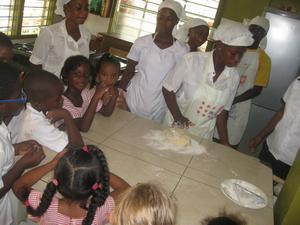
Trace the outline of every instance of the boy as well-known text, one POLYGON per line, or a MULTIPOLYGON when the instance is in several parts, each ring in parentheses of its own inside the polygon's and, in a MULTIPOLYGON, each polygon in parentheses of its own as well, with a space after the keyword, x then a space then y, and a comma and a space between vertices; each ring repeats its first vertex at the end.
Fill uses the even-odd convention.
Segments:
POLYGON ((27 102, 26 109, 21 114, 20 125, 18 128, 17 137, 17 141, 22 141, 30 139, 37 140, 40 144, 58 152, 62 151, 66 146, 82 146, 83 142, 82 138, 69 112, 62 108, 63 98, 62 100, 63 85, 59 79, 55 75, 43 70, 37 70, 29 73, 24 80, 24 90, 28 97, 29 104, 27 102), (63 119, 64 121, 66 132, 60 130, 54 126, 55 122, 63 119))
POLYGON ((0 212, 0 224, 10 225, 14 222, 13 216, 16 211, 12 201, 12 196, 9 192, 16 179, 27 169, 37 165, 43 160, 45 156, 41 147, 37 142, 31 141, 15 145, 15 146, 12 145, 8 129, 7 128, 7 118, 17 115, 24 105, 26 98, 21 93, 21 84, 18 71, 16 70, 6 63, 0 62, 0 140, 0 212), (14 159, 15 155, 20 155, 24 155, 21 159, 14 163, 14 159))
POLYGON ((13 47, 13 45, 9 37, 3 33, 1 31, 0 33, 0 60, 1 62, 10 63, 12 59, 13 55, 12 49, 13 47))

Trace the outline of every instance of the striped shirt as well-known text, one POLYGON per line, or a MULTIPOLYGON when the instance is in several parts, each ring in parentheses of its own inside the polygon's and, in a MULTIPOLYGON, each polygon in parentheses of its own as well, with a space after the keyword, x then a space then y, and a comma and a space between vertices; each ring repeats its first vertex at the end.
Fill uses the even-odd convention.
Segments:
MULTIPOLYGON (((69 111, 72 116, 73 119, 80 118, 82 118, 84 115, 90 103, 92 98, 94 95, 96 90, 95 88, 91 89, 85 88, 81 93, 81 94, 83 101, 82 105, 81 107, 77 107, 72 103, 70 99, 63 95, 63 108, 69 111)), ((101 110, 103 104, 101 100, 98 103, 96 110, 96 112, 100 111, 100 108, 101 110)))
MULTIPOLYGON (((58 212, 58 207, 59 199, 55 196, 54 196, 50 205, 46 212, 40 217, 39 218, 35 217, 30 217, 33 221, 41 225, 81 225, 84 218, 75 218, 73 219, 69 217, 58 212)), ((115 204, 113 199, 110 195, 106 200, 104 204, 100 207, 97 208, 92 225, 104 225, 109 222, 108 221, 109 217, 109 213, 113 210, 115 204)), ((39 191, 33 190, 30 193, 28 200, 30 205, 34 208, 37 208, 40 202, 43 193, 39 191)))

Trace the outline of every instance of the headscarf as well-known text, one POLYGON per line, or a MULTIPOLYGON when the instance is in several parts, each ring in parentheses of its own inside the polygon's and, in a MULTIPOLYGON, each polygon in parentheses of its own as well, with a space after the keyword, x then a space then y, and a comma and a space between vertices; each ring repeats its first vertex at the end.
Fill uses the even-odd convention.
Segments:
POLYGON ((65 17, 64 9, 64 5, 68 4, 71 0, 57 0, 56 5, 56 7, 55 14, 59 15, 63 17, 65 17))
POLYGON ((178 28, 173 30, 173 36, 178 40, 182 42, 183 42, 187 41, 189 32, 189 29, 199 26, 204 26, 208 27, 208 26, 207 22, 202 19, 198 18, 191 18, 178 28))
POLYGON ((185 17, 185 12, 182 6, 179 2, 172 0, 165 0, 159 5, 159 9, 157 10, 161 10, 163 8, 168 8, 174 11, 178 19, 184 19, 185 17))
POLYGON ((213 35, 213 39, 216 41, 220 41, 225 44, 231 46, 246 46, 244 47, 250 46, 253 44, 254 40, 252 37, 252 33, 243 25, 239 23, 238 23, 225 22, 220 24, 216 30, 213 35))
POLYGON ((257 25, 261 27, 267 32, 268 32, 270 24, 269 25, 269 20, 264 17, 260 16, 258 16, 254 17, 250 22, 249 25, 257 25))

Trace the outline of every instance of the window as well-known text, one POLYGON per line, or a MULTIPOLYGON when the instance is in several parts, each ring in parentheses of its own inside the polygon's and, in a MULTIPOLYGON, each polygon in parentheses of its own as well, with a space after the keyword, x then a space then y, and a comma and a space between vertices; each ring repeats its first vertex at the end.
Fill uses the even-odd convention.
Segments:
MULTIPOLYGON (((136 38, 154 32, 156 24, 156 17, 158 10, 159 5, 163 0, 118 0, 116 8, 113 19, 112 25, 110 31, 114 33, 123 34, 136 38)), ((178 0, 181 2, 185 9, 187 17, 194 18, 201 18, 207 21, 210 26, 212 26, 214 21, 215 16, 219 5, 219 0, 178 0)))
POLYGON ((29 36, 39 34, 40 28, 49 25, 52 21, 53 12, 55 7, 55 1, 51 0, 1 0, 0 7, 0 31, 1 31, 13 37, 29 36))

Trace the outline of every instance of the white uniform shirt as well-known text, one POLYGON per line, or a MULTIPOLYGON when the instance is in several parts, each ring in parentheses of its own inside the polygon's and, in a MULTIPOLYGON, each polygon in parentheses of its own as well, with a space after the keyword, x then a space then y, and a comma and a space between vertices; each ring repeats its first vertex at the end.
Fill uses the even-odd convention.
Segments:
POLYGON ((162 83, 167 73, 188 51, 185 45, 177 41, 174 41, 173 45, 165 49, 160 49, 153 41, 152 35, 146 35, 146 36, 138 38, 133 45, 127 57, 132 60, 138 62, 136 69, 138 71, 132 79, 127 89, 126 97, 126 101, 131 111, 136 114, 142 117, 154 120, 154 121, 161 122, 165 114, 166 107, 162 93, 162 83))
POLYGON ((43 113, 36 110, 27 102, 26 109, 27 110, 23 110, 18 116, 20 116, 20 122, 17 132, 16 130, 17 136, 17 143, 31 139, 35 140, 40 143, 40 144, 58 152, 62 151, 68 144, 68 136, 66 132, 60 130, 52 124, 50 122, 43 113))
MULTIPOLYGON (((14 161, 14 157, 15 153, 14 148, 11 143, 10 135, 8 130, 3 121, 0 125, 0 172, 1 176, 0 181, 0 188, 3 188, 4 184, 3 183, 2 177, 8 172, 13 165, 14 161)), ((13 221, 12 212, 13 214, 11 201, 9 192, 7 192, 0 200, 0 224, 10 225, 13 221)))
POLYGON ((32 54, 30 58, 30 62, 36 65, 42 65, 43 69, 52 73, 59 76, 64 63, 67 58, 74 55, 83 55, 88 58, 89 56, 89 46, 91 35, 87 29, 80 25, 79 28, 81 36, 77 42, 70 36, 68 34, 66 29, 65 20, 44 28, 41 31, 38 37, 35 42, 34 48, 32 54))
POLYGON ((294 160, 300 147, 300 82, 299 78, 293 81, 284 95, 283 99, 285 103, 285 108, 283 116, 276 126, 273 132, 268 136, 267 141, 268 146, 270 151, 276 159, 281 161, 291 166, 292 166, 294 160))
MULTIPOLYGON (((212 59, 212 52, 192 52, 185 55, 181 61, 169 72, 162 86, 169 91, 172 91, 176 93, 177 103, 180 107, 184 107, 192 101, 195 94, 198 88, 205 71, 205 67, 212 59)), ((213 82, 213 78, 215 75, 215 71, 213 63, 209 63, 207 84, 216 89, 221 90, 230 89, 230 95, 224 109, 229 111, 233 102, 235 95, 239 82, 239 75, 234 67, 225 67, 224 71, 221 74, 215 82, 213 82)))

